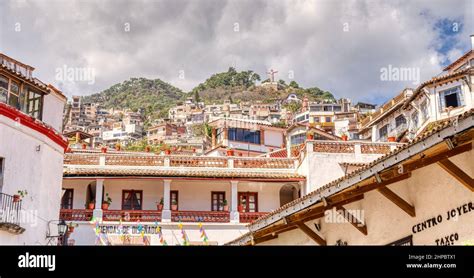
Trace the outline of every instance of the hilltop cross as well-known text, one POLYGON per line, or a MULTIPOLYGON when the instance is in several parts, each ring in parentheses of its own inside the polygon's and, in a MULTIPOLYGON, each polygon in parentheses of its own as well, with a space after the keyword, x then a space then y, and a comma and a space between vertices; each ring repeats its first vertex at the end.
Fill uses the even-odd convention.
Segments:
POLYGON ((274 71, 272 68, 269 72, 266 73, 269 74, 271 77, 271 82, 274 82, 274 76, 277 72, 278 74, 278 71, 274 71))

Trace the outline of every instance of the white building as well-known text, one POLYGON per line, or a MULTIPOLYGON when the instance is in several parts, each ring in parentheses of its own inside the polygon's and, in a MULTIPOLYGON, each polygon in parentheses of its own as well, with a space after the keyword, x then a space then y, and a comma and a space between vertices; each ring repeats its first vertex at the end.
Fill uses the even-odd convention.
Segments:
POLYGON ((56 243, 57 237, 49 237, 58 235, 59 207, 62 194, 61 190, 63 159, 64 151, 67 146, 67 141, 59 132, 62 128, 62 118, 63 108, 66 102, 66 97, 58 90, 50 85, 46 85, 32 76, 33 68, 0 53, 0 203, 0 245, 12 244, 17 245, 45 245, 49 242, 56 243))

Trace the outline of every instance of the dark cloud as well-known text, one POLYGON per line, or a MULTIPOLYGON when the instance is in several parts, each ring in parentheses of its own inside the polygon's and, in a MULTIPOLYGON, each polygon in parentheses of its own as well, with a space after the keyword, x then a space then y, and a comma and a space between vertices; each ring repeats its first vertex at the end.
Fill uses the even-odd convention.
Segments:
POLYGON ((116 1, 35 1, 19 0, 0 2, 1 27, 0 32, 0 50, 37 68, 36 75, 43 80, 57 85, 68 95, 94 93, 131 77, 160 78, 188 91, 213 73, 226 70, 230 65, 242 70, 251 69, 263 76, 270 67, 279 70, 278 77, 289 81, 289 73, 293 71, 295 80, 304 86, 316 86, 333 92, 339 97, 350 97, 355 100, 382 101, 394 95, 407 86, 415 86, 409 82, 380 82, 380 69, 387 66, 419 68, 422 80, 439 73, 446 59, 452 59, 469 48, 469 36, 472 31, 472 2, 468 0, 446 1, 310 1, 296 0, 274 1, 269 0, 225 1, 220 0, 116 1), (439 53, 436 46, 442 43, 435 23, 444 19, 461 21, 463 28, 450 37, 453 47, 448 53, 439 53), (73 68, 89 68, 95 70, 95 84, 55 80, 55 71, 64 67, 73 68), (184 73, 185 79, 180 79, 180 73, 184 73))

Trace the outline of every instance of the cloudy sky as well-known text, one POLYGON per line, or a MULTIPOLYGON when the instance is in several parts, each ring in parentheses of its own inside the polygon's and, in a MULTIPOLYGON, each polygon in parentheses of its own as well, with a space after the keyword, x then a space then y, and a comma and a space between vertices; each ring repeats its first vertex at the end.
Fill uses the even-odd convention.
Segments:
POLYGON ((398 0, 312 0, 228 0, 103 1, 41 0, 1 0, 0 5, 0 51, 36 68, 35 75, 43 81, 56 85, 68 96, 95 93, 132 77, 159 78, 187 91, 203 81, 213 73, 226 71, 230 65, 240 70, 253 70, 266 79, 266 71, 271 68, 279 71, 276 78, 288 81, 295 80, 304 87, 316 86, 332 92, 338 97, 349 97, 356 101, 384 102, 406 87, 416 87, 416 73, 410 80, 386 81, 381 79, 381 70, 390 68, 419 70, 421 82, 440 73, 444 66, 471 48, 469 35, 473 33, 474 0, 428 0, 424 1, 398 0), (82 77, 80 73, 91 73, 82 77))

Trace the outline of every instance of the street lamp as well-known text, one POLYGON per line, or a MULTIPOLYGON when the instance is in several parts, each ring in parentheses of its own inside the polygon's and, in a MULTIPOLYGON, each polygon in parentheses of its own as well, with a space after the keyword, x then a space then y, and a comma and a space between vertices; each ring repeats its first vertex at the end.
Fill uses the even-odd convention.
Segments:
POLYGON ((66 245, 66 232, 68 227, 65 221, 66 220, 60 219, 62 220, 52 220, 48 222, 48 229, 46 237, 47 238, 49 239, 48 244, 49 246, 49 244, 53 238, 62 238, 61 246, 62 245, 66 245), (50 226, 50 224, 54 224, 52 223, 57 223, 57 228, 58 234, 56 235, 51 235, 50 226))

